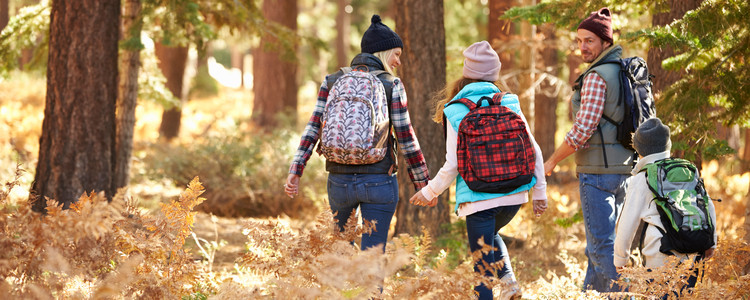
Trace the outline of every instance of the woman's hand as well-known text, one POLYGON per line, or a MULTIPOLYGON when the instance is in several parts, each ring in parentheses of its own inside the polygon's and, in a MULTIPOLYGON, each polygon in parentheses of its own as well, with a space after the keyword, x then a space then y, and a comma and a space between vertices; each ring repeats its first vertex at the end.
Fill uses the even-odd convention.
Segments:
POLYGON ((546 211, 547 207, 547 201, 545 200, 533 200, 533 210, 536 217, 539 217, 546 211))
POLYGON ((430 200, 427 200, 423 195, 421 191, 419 191, 413 195, 410 199, 409 202, 414 205, 434 207, 437 203, 437 197, 434 198, 430 200))
POLYGON ((289 174, 287 178, 286 182, 284 185, 285 192, 290 198, 294 198, 298 193, 299 182, 300 180, 300 176, 295 174, 289 174))

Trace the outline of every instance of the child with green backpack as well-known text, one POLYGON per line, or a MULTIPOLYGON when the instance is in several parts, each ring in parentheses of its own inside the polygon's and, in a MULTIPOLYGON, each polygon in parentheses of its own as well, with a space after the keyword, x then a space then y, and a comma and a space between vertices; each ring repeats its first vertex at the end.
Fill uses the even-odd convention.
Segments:
MULTIPOLYGON (((633 176, 627 190, 622 212, 617 222, 614 249, 614 265, 619 269, 625 266, 630 257, 631 245, 639 227, 641 221, 646 223, 642 233, 640 245, 645 267, 652 268, 663 266, 668 255, 678 256, 683 261, 688 255, 698 253, 698 259, 706 259, 711 257, 715 251, 717 242, 715 209, 703 186, 703 182, 695 165, 686 160, 670 157, 671 142, 669 128, 657 118, 651 118, 640 125, 633 136, 633 145, 640 157, 632 172, 633 176)), ((687 287, 694 288, 697 278, 691 275, 687 287)))

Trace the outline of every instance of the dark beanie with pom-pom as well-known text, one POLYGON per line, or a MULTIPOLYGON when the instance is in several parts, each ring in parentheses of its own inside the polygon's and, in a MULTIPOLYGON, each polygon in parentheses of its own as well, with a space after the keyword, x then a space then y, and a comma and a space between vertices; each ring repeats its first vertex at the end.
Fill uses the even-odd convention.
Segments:
POLYGON ((382 23, 379 15, 373 15, 371 19, 371 24, 364 34, 361 41, 361 53, 370 53, 370 54, 399 47, 403 48, 403 43, 400 37, 386 25, 382 23))

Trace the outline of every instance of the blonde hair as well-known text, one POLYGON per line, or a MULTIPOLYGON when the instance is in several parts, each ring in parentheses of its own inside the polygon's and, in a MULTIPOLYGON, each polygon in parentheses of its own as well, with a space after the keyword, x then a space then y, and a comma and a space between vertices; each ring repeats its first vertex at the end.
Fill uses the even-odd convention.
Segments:
POLYGON ((390 66, 388 63, 388 60, 395 51, 396 48, 392 48, 390 49, 373 53, 373 55, 380 59, 382 63, 384 66, 384 70, 392 75, 396 75, 394 71, 390 66))
MULTIPOLYGON (((442 123, 443 119, 443 112, 445 105, 449 102, 466 86, 472 83, 481 82, 489 82, 484 80, 473 79, 462 77, 449 83, 441 90, 435 93, 433 97, 433 101, 435 102, 435 112, 433 117, 433 121, 437 123, 442 123)), ((500 89, 503 90, 502 86, 500 82, 491 82, 500 89)))

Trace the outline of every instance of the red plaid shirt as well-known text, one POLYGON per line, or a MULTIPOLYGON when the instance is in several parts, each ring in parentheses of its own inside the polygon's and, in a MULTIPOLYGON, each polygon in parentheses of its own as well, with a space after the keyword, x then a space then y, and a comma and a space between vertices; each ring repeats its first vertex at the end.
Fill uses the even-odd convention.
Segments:
POLYGON ((583 80, 583 84, 581 90, 581 105, 580 109, 576 115, 572 129, 565 135, 565 142, 576 150, 588 147, 588 140, 597 128, 603 113, 606 97, 606 83, 603 78, 595 72, 590 72, 583 80))
MULTIPOLYGON (((411 123, 407 108, 407 100, 405 91, 400 79, 396 78, 393 84, 393 88, 391 106, 391 113, 390 117, 394 133, 397 141, 408 165, 408 171, 411 181, 416 185, 418 183, 427 183, 429 179, 429 174, 425 159, 422 152, 411 123)), ((305 166, 312 154, 315 145, 320 137, 321 121, 328 95, 327 78, 321 85, 318 95, 316 106, 302 136, 301 141, 290 168, 289 173, 301 176, 305 166)))

